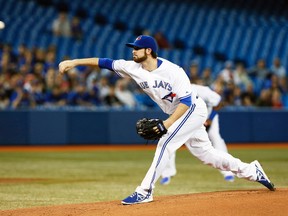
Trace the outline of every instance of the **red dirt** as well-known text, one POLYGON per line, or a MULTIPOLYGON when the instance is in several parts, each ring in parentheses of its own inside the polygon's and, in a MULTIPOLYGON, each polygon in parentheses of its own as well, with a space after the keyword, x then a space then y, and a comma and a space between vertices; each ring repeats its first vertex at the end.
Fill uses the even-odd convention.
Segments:
POLYGON ((169 196, 155 197, 154 202, 129 206, 124 206, 120 204, 120 201, 115 201, 91 203, 70 205, 53 206, 0 211, 0 216, 96 216, 100 215, 109 216, 153 216, 173 216, 177 215, 182 216, 190 215, 197 216, 229 216, 233 215, 238 216, 286 216, 288 211, 288 189, 282 189, 278 189, 274 192, 265 189, 259 190, 229 191, 192 194, 169 196))

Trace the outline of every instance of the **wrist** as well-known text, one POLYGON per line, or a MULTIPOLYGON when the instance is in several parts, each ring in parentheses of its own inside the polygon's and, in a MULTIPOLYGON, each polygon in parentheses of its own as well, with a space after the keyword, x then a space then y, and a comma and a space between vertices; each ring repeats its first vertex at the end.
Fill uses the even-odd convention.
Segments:
POLYGON ((71 61, 71 62, 73 66, 74 67, 75 67, 79 64, 79 60, 78 59, 74 59, 72 60, 71 61))
POLYGON ((174 123, 169 119, 165 119, 167 120, 163 121, 163 123, 166 129, 167 129, 174 123))

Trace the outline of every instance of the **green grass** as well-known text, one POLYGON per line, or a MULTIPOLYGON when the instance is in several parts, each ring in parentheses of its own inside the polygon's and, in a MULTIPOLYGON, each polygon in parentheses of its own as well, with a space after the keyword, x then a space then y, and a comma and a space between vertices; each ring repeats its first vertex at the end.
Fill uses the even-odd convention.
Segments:
MULTIPOLYGON (((79 152, 0 152, 0 210, 40 206, 55 205, 73 203, 81 203, 114 200, 120 200, 131 194, 141 182, 149 167, 155 152, 150 150, 133 151, 101 151, 79 152), (15 181, 8 183, 6 179, 15 179, 15 181), (28 179, 34 179, 32 182, 28 179)), ((158 182, 155 189, 154 196, 228 190, 254 189, 263 188, 260 184, 240 179, 236 179, 235 183, 228 183, 224 181, 221 174, 215 169, 211 167, 203 165, 186 150, 182 150, 177 152, 177 174, 172 180, 170 185, 166 186, 160 186, 158 182)), ((288 187, 288 149, 272 149, 258 150, 253 149, 247 150, 243 149, 241 150, 231 150, 230 153, 245 162, 250 162, 257 158, 262 164, 266 172, 277 187, 288 187)))

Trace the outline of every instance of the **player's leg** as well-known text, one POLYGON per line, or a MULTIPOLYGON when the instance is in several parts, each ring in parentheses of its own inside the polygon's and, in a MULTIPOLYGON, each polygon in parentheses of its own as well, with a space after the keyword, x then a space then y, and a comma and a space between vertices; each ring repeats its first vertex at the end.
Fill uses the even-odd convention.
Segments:
POLYGON ((171 154, 169 161, 167 165, 164 169, 161 176, 162 176, 162 178, 160 182, 160 184, 165 185, 169 184, 171 180, 172 177, 175 176, 177 172, 176 167, 176 152, 175 152, 171 154))
POLYGON ((246 178, 250 180, 256 180, 255 172, 255 168, 246 163, 241 162, 239 159, 233 157, 229 154, 225 152, 215 149, 212 145, 205 130, 203 128, 198 130, 194 137, 189 140, 186 144, 186 146, 193 155, 195 156, 205 164, 213 166, 215 168, 226 171, 231 171, 240 178, 246 178))
POLYGON ((195 131, 204 124, 205 119, 205 115, 200 116, 195 113, 194 112, 192 116, 192 110, 186 112, 186 114, 179 119, 171 126, 166 134, 158 142, 154 158, 151 166, 139 187, 137 187, 136 191, 143 194, 152 193, 155 186, 155 184, 168 164, 171 157, 186 141, 190 139, 191 135, 191 131, 195 131))
POLYGON ((204 163, 220 170, 229 171, 233 172, 237 177, 246 179, 252 181, 256 181, 262 184, 271 190, 275 190, 273 184, 266 175, 264 171, 258 161, 254 161, 250 163, 243 162, 239 159, 234 157, 228 153, 218 150, 214 148, 209 140, 208 135, 204 127, 200 129, 193 135, 196 135, 185 143, 185 144, 191 153, 204 163))
POLYGON ((153 160, 153 161, 149 169, 141 183, 141 185, 137 187, 135 193, 128 197, 122 200, 122 204, 133 204, 138 203, 149 202, 153 200, 152 195, 153 191, 155 187, 155 184, 161 175, 163 171, 167 165, 172 154, 174 154, 186 141, 190 139, 191 135, 191 131, 197 131, 197 129, 203 125, 207 116, 207 112, 204 108, 203 114, 202 112, 200 116, 197 111, 202 110, 198 107, 195 108, 196 112, 193 112, 195 107, 191 107, 186 113, 173 124, 172 124, 167 133, 159 140, 153 160))
POLYGON ((212 122, 208 131, 208 136, 211 141, 214 148, 224 152, 226 152, 228 151, 227 148, 225 141, 223 139, 220 134, 219 120, 219 116, 218 114, 213 118, 212 122))
MULTIPOLYGON (((221 136, 220 133, 219 120, 219 116, 217 113, 213 119, 208 131, 208 136, 214 148, 221 151, 226 152, 228 152, 226 144, 224 140, 221 136)), ((223 175, 225 180, 231 182, 235 181, 234 180, 234 174, 232 173, 233 172, 220 170, 220 173, 223 175)))

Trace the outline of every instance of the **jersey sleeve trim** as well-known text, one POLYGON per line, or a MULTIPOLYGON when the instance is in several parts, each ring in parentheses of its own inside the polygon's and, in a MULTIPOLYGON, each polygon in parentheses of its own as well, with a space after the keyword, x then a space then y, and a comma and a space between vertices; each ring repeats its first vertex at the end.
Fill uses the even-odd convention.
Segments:
POLYGON ((192 103, 191 96, 189 97, 185 97, 180 99, 180 103, 182 103, 188 106, 189 107, 190 107, 192 103))
POLYGON ((99 63, 98 63, 100 68, 104 68, 106 69, 113 70, 113 67, 112 67, 114 60, 113 60, 109 58, 99 58, 99 63))
POLYGON ((189 98, 190 97, 191 99, 191 95, 190 94, 182 97, 179 97, 180 100, 187 98, 189 98))

